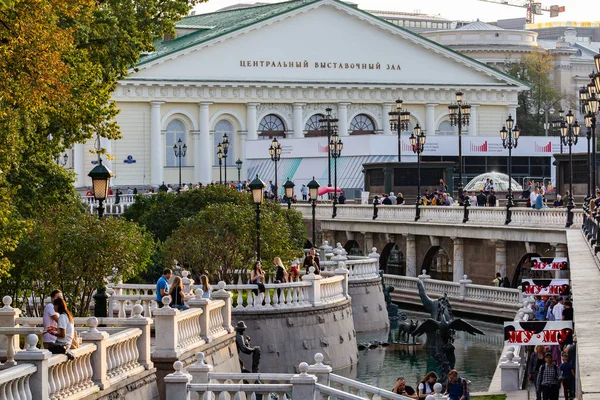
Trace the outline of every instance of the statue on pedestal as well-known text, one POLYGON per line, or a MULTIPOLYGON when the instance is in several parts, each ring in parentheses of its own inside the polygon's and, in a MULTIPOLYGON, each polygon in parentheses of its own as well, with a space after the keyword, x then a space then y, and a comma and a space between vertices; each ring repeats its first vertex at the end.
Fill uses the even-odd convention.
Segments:
MULTIPOLYGON (((258 373, 261 353, 261 350, 259 346, 250 347, 250 339, 248 336, 244 336, 244 332, 247 328, 246 324, 242 321, 239 321, 235 329, 236 333, 236 346, 239 353, 248 354, 252 354, 252 373, 258 373)), ((251 372, 245 369, 243 361, 240 358, 240 365, 243 372, 251 372)))

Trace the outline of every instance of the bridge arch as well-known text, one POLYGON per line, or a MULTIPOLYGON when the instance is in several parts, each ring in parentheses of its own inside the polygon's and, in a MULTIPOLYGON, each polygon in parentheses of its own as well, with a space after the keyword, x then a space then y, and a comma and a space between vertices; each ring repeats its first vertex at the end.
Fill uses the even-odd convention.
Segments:
POLYGON ((405 255, 401 249, 400 245, 393 242, 389 242, 391 243, 387 243, 381 252, 380 261, 380 267, 386 274, 390 274, 404 276, 406 275, 406 268, 405 255))
POLYGON ((521 285, 523 279, 528 279, 532 278, 539 279, 550 279, 554 278, 554 271, 535 271, 531 270, 532 263, 531 260, 532 257, 543 257, 538 253, 525 253, 521 258, 516 268, 511 281, 511 287, 516 288, 521 285))
POLYGON ((363 251, 360 246, 358 242, 355 240, 351 239, 346 242, 343 247, 349 255, 354 256, 364 256, 363 251))
POLYGON ((423 260, 422 267, 421 269, 425 269, 432 279, 451 281, 453 281, 453 269, 452 260, 448 252, 441 246, 432 246, 427 252, 423 260))

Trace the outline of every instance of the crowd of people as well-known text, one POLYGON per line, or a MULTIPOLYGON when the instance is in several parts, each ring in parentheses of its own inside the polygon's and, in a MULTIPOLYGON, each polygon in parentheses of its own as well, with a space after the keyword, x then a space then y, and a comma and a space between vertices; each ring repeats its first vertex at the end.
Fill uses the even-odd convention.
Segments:
MULTIPOLYGON (((424 378, 419 381, 416 386, 417 390, 406 384, 405 377, 399 377, 396 382, 392 392, 415 400, 423 400, 434 393, 434 386, 437 382, 439 376, 433 371, 426 374, 424 378)), ((448 380, 445 386, 443 394, 450 400, 467 400, 470 398, 469 391, 469 384, 468 380, 460 376, 457 370, 451 370, 448 374, 448 380)))

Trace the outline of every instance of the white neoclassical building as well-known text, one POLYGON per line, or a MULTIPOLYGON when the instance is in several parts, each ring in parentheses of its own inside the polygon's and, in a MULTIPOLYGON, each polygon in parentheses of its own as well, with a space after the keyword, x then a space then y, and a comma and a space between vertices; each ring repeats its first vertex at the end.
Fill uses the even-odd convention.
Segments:
MULTIPOLYGON (((102 142, 114 159, 111 163, 115 185, 155 185, 178 182, 177 162, 172 147, 179 138, 188 146, 183 163, 183 182, 206 183, 220 180, 215 147, 226 132, 231 143, 227 160, 227 180, 237 180, 236 159, 243 161, 241 180, 258 174, 265 181, 275 178, 268 152, 271 137, 279 137, 283 150, 279 171, 279 183, 289 177, 299 186, 315 177, 322 182, 327 180, 327 141, 318 130, 318 121, 328 107, 339 120, 339 131, 345 146, 338 164, 339 185, 346 188, 362 188, 362 163, 370 161, 395 161, 397 157, 397 135, 390 130, 387 114, 399 98, 411 113, 411 127, 418 123, 428 134, 425 156, 456 158, 458 151, 455 128, 450 126, 447 106, 454 100, 456 90, 462 90, 471 108, 471 123, 464 133, 463 152, 468 157, 506 157, 498 136, 498 132, 509 113, 516 117, 517 93, 528 89, 526 85, 484 64, 338 0, 298 0, 280 3, 190 16, 177 23, 177 36, 159 42, 155 52, 145 55, 130 76, 119 83, 113 97, 121 111, 117 118, 123 133, 123 139, 102 142)), ((539 156, 550 157, 558 142, 553 138, 525 139, 513 155, 526 157, 539 156)), ((86 184, 93 157, 87 150, 92 147, 92 142, 75 146, 73 159, 79 187, 86 184)), ((409 132, 403 134, 402 161, 416 160, 408 144, 409 132)))

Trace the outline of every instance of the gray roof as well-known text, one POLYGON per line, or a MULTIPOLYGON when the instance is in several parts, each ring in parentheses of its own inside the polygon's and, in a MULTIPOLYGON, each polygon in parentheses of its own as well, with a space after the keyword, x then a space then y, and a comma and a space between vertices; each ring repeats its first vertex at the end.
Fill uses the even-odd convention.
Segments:
POLYGON ((461 30, 482 31, 498 31, 503 30, 505 29, 480 21, 478 18, 477 21, 471 23, 463 26, 455 30, 461 30))

